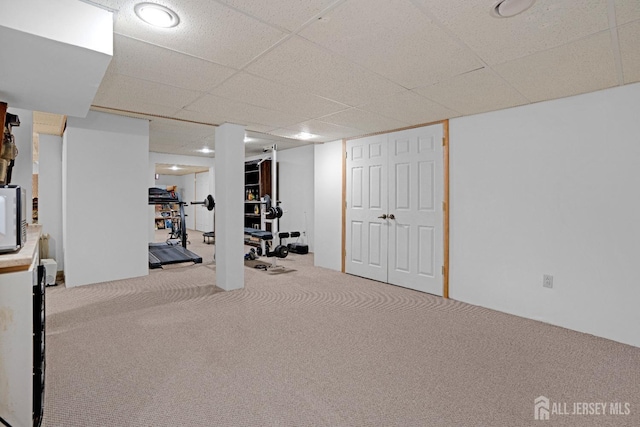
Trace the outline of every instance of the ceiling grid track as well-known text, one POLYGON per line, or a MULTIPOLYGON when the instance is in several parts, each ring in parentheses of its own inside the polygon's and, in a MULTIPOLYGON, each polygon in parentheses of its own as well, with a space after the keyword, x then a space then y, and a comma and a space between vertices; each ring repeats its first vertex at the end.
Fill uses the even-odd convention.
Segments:
MULTIPOLYGON (((446 27, 421 4, 415 0, 410 0, 413 5, 417 8, 453 40, 460 46, 472 53, 478 61, 482 64, 484 68, 490 71, 512 89, 529 102, 532 101, 527 97, 513 85, 498 73, 481 57, 455 34, 446 27)), ((470 70, 469 73, 477 70, 470 70)), ((451 76, 452 78, 457 76, 451 76)))
POLYGON ((609 27, 611 35, 611 45, 615 61, 615 65, 618 82, 619 87, 620 86, 624 85, 624 76, 620 48, 616 15, 615 6, 614 0, 608 0, 608 9, 607 7, 609 27))

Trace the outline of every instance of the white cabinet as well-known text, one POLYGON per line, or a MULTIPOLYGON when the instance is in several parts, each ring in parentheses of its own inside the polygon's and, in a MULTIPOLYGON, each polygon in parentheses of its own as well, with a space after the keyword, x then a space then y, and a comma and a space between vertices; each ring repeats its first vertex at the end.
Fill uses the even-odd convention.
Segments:
POLYGON ((33 301, 33 287, 37 282, 38 249, 39 227, 31 227, 27 237, 27 243, 17 254, 5 254, 0 256, 0 416, 13 427, 33 426, 33 332, 34 324, 33 301))

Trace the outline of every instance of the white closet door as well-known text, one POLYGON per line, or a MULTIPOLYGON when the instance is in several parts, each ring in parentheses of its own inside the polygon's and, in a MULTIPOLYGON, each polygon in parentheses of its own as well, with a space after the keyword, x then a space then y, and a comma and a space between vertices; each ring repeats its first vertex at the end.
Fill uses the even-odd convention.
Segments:
POLYGON ((442 296, 443 284, 442 268, 443 262, 443 156, 442 147, 443 129, 441 124, 398 132, 389 135, 389 210, 389 258, 388 283, 442 296))
MULTIPOLYGON (((195 205, 194 208, 196 230, 204 232, 213 231, 213 212, 208 210, 202 205, 195 205)), ((195 201, 204 201, 209 193, 210 195, 209 182, 209 172, 195 173, 196 188, 195 195, 195 201)))
POLYGON ((381 135, 372 137, 353 140, 347 142, 347 197, 346 220, 347 224, 346 237, 346 257, 345 268, 346 272, 352 274, 386 282, 387 278, 388 221, 380 217, 387 213, 387 135, 381 135))

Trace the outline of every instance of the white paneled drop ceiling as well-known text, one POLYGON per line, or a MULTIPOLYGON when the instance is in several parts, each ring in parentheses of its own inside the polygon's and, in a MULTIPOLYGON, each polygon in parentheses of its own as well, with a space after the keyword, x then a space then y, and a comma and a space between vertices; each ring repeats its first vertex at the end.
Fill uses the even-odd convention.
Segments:
POLYGON ((178 154, 212 156, 196 152, 203 147, 214 148, 215 126, 227 122, 245 125, 254 140, 247 143, 247 153, 260 152, 265 145, 277 143, 281 149, 367 134, 584 93, 640 81, 640 0, 538 0, 529 10, 512 18, 498 19, 489 14, 496 0, 147 0, 169 6, 181 17, 180 25, 170 29, 157 29, 139 20, 132 11, 138 0, 95 0, 85 1, 114 11, 114 56, 93 103, 93 109, 151 119, 150 150, 178 154), (308 141, 296 140, 300 131, 316 135, 308 141))

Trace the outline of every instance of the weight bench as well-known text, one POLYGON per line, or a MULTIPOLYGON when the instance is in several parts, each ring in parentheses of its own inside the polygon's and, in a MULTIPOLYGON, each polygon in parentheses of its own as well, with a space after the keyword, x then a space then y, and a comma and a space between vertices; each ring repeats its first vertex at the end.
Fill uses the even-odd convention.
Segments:
POLYGON ((245 227, 244 230, 244 234, 257 238, 260 240, 271 240, 273 239, 273 235, 271 232, 262 230, 245 227))
POLYGON ((203 235, 203 242, 208 244, 215 243, 215 236, 214 231, 209 231, 211 232, 204 232, 203 235))
MULTIPOLYGON (((277 245, 273 244, 274 236, 273 232, 250 228, 244 228, 245 235, 256 238, 260 241, 260 246, 256 252, 258 256, 265 256, 274 258, 270 268, 275 268, 277 266, 276 258, 286 258, 288 254, 288 248, 280 244, 277 245)), ((280 233, 277 235, 282 239, 284 234, 288 237, 289 233, 280 233)))

